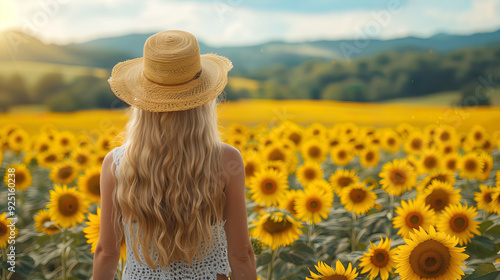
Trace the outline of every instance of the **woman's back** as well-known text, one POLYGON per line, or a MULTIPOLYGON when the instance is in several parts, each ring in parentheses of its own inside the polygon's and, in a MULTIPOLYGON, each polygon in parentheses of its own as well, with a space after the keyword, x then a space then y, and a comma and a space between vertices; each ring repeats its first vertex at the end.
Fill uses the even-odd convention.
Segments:
MULTIPOLYGON (((123 274, 123 280, 140 280, 144 279, 159 280, 202 279, 217 279, 217 274, 226 275, 228 278, 231 271, 228 259, 227 250, 227 241, 224 228, 225 220, 221 224, 221 236, 217 236, 216 226, 213 224, 214 239, 214 243, 210 253, 205 256, 202 260, 194 260, 192 266, 185 262, 179 262, 173 263, 167 268, 161 268, 153 269, 147 265, 139 246, 139 253, 142 264, 136 259, 131 247, 132 241, 129 228, 126 223, 122 221, 126 240, 127 250, 127 259, 125 268, 123 274)), ((116 166, 115 173, 117 177, 119 165, 124 154, 124 145, 113 149, 113 160, 116 166)), ((153 259, 158 265, 157 251, 153 255, 153 259)), ((133 231, 138 227, 135 222, 133 231)))

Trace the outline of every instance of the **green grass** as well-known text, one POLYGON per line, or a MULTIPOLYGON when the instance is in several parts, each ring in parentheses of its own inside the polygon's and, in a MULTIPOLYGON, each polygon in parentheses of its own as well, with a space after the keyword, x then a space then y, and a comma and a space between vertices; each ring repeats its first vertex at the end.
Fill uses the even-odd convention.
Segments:
POLYGON ((9 78, 14 75, 17 74, 21 75, 25 80, 28 87, 34 86, 40 78, 47 74, 56 72, 62 74, 67 83, 79 76, 90 75, 100 78, 105 79, 109 76, 109 72, 107 70, 100 68, 94 68, 68 65, 25 61, 10 61, 6 62, 0 62, 0 77, 9 78))

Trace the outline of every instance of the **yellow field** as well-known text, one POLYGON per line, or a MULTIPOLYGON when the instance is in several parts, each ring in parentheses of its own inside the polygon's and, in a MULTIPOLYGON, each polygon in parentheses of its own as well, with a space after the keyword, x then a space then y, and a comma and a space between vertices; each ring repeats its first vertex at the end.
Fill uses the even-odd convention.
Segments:
MULTIPOLYGON (((418 127, 422 127, 428 124, 446 124, 454 126, 458 131, 465 131, 475 124, 481 124, 489 131, 500 130, 500 107, 482 107, 460 108, 432 106, 389 104, 304 100, 264 100, 244 100, 233 102, 227 102, 220 106, 220 122, 225 126, 235 122, 251 126, 261 124, 273 125, 284 120, 290 120, 302 124, 318 122, 328 125, 345 122, 352 122, 359 125, 371 125, 377 127, 395 126, 401 123, 406 122, 418 127)), ((4 124, 11 123, 19 124, 30 133, 38 133, 42 124, 51 123, 58 129, 76 132, 82 130, 104 129, 111 126, 123 128, 127 120, 122 110, 90 110, 70 113, 18 113, 0 114, 0 123, 4 124)))

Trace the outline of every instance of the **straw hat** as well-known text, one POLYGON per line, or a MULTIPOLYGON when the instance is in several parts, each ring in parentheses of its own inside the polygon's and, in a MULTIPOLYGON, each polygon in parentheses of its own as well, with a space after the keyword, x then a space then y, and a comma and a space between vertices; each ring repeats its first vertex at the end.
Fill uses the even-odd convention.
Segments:
POLYGON ((190 33, 178 30, 170 30, 157 33, 148 38, 144 46, 143 57, 125 61, 115 65, 108 81, 114 94, 120 99, 130 105, 152 112, 180 111, 194 108, 203 105, 217 97, 224 89, 228 80, 227 74, 233 67, 232 62, 226 58, 212 53, 200 55, 198 40, 190 33))

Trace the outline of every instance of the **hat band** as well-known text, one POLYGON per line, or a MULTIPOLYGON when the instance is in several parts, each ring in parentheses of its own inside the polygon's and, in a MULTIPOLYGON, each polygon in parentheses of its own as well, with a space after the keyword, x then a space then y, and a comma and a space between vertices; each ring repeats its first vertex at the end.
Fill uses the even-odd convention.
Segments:
POLYGON ((176 86, 186 84, 195 80, 201 76, 202 70, 202 69, 198 72, 197 72, 195 76, 189 80, 181 83, 173 84, 165 84, 150 80, 147 76, 143 74, 144 77, 151 82, 162 85, 172 86, 176 86))

